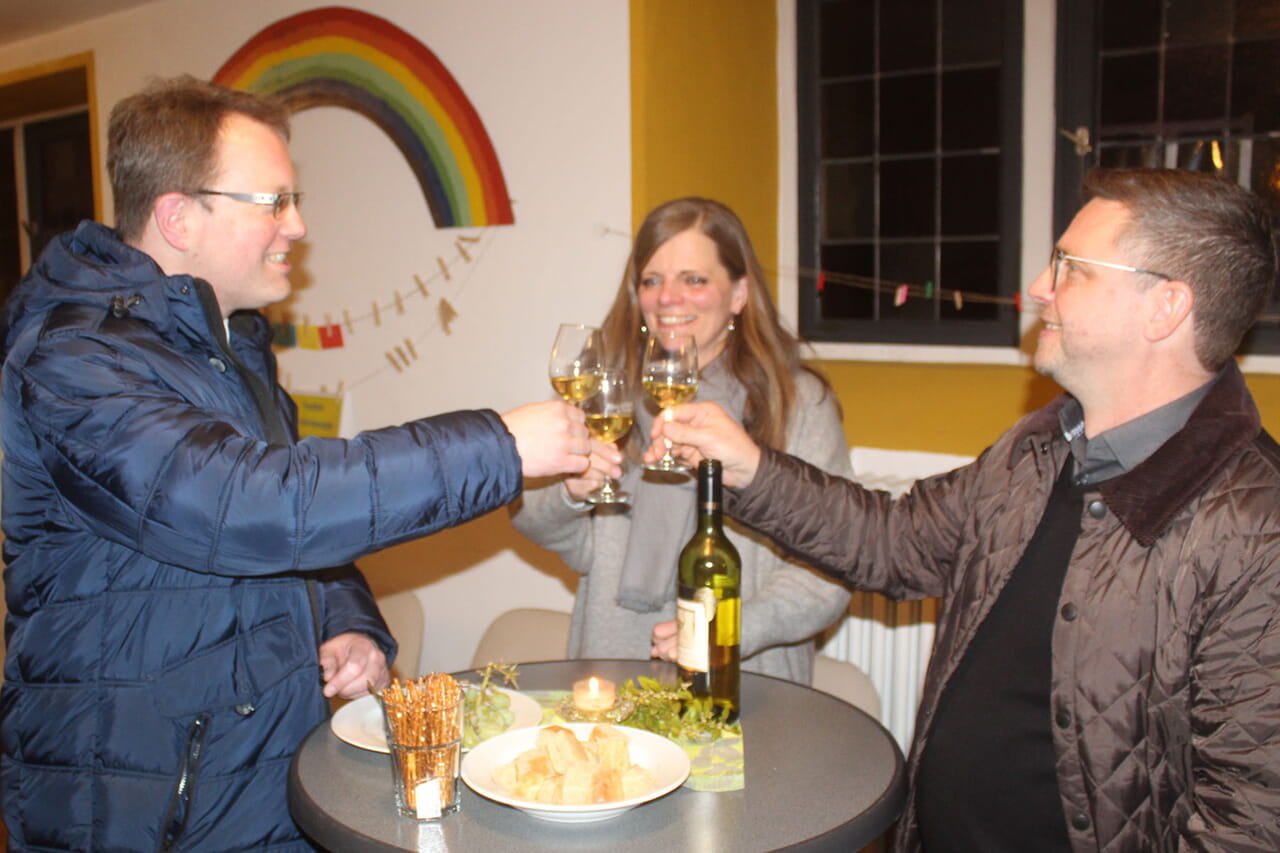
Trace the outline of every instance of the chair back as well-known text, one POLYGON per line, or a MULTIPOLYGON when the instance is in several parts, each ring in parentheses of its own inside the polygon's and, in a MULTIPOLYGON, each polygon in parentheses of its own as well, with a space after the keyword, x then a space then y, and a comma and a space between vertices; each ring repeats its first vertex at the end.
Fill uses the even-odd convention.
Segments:
POLYGON ((481 667, 491 662, 518 663, 564 659, 567 653, 571 616, 568 612, 539 608, 515 608, 497 616, 482 636, 472 660, 472 667, 481 667))

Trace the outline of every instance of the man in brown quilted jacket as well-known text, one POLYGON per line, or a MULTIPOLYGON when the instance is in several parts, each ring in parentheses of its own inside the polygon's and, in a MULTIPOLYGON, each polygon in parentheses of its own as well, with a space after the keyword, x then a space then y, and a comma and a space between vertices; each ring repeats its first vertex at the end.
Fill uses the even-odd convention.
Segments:
POLYGON ((1271 219, 1258 198, 1225 179, 1175 170, 1097 170, 1086 178, 1087 201, 1056 246, 1050 263, 1028 288, 1041 313, 1035 366, 1068 392, 1020 421, 968 467, 922 481, 897 501, 757 445, 713 403, 675 408, 675 422, 655 424, 654 459, 666 434, 686 463, 706 456, 722 459, 730 512, 831 576, 899 599, 938 596, 943 602, 909 762, 909 799, 895 839, 898 851, 1280 850, 1280 449, 1266 432, 1232 355, 1271 297, 1278 274, 1271 219))

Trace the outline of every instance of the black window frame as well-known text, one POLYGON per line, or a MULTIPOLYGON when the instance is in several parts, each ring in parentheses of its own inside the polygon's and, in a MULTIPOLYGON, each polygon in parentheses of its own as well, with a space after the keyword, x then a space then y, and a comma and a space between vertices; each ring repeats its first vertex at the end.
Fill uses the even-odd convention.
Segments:
MULTIPOLYGON (((1024 17, 1023 0, 1002 0, 1004 36, 1000 75, 1002 97, 999 124, 1000 175, 996 192, 1000 227, 995 244, 1000 272, 994 293, 999 301, 985 311, 992 317, 968 320, 964 310, 950 311, 951 297, 941 295, 950 289, 938 273, 942 245, 965 241, 941 235, 941 197, 936 198, 932 213, 935 281, 934 306, 928 318, 906 315, 893 319, 886 309, 880 319, 822 318, 819 269, 823 243, 822 178, 819 77, 820 13, 824 0, 796 0, 796 53, 798 185, 797 205, 799 279, 797 296, 800 334, 812 342, 1005 347, 1017 347, 1021 332, 1017 298, 1021 285, 1022 148, 1024 17)), ((862 241, 844 241, 852 245, 889 244, 874 234, 862 241)), ((934 138, 934 162, 941 162, 944 155, 934 138)), ((876 169, 884 161, 877 150, 870 160, 876 169)), ((940 197, 942 175, 933 178, 940 197)), ((894 0, 878 0, 878 5, 894 0)), ((944 0, 936 0, 940 10, 944 0)))
MULTIPOLYGON (((1080 187, 1086 171, 1098 163, 1099 151, 1109 143, 1100 139, 1101 107, 1098 96, 1098 78, 1100 58, 1100 20, 1102 0, 1074 0, 1057 4, 1055 85, 1057 132, 1056 136, 1053 214, 1055 234, 1064 232, 1080 207, 1080 187), (1084 144, 1077 149, 1077 140, 1084 144)), ((1247 336, 1239 351, 1240 355, 1279 355, 1280 348, 1280 294, 1276 294, 1263 319, 1247 336)), ((1225 116, 1218 126, 1228 127, 1231 121, 1225 116)), ((1166 141, 1178 141, 1161 136, 1166 141)))

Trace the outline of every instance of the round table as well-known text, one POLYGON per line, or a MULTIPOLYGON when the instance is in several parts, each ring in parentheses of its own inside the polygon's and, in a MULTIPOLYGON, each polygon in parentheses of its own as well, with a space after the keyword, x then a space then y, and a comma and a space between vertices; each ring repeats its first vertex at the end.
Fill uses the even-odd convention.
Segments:
MULTIPOLYGON (((698 792, 683 788, 607 821, 579 824, 547 822, 479 796, 462 783, 460 811, 442 820, 422 823, 396 814, 388 756, 349 745, 335 736, 326 722, 309 734, 295 756, 289 776, 289 805, 295 821, 319 846, 336 851, 429 850, 450 851, 645 851, 857 850, 880 836, 899 814, 906 798, 903 754, 886 730, 864 712, 827 694, 791 682, 743 672, 741 686, 746 786, 735 792, 698 792)), ((519 688, 530 690, 569 689, 575 681, 596 674, 620 684, 643 674, 669 682, 677 680, 674 665, 657 661, 573 660, 519 665, 519 688)))

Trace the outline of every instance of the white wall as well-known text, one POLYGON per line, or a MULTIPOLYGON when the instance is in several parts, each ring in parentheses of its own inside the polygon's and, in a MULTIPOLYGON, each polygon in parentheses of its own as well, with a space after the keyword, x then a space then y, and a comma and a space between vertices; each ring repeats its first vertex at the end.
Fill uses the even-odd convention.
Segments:
MULTIPOLYGON (((459 408, 490 406, 500 411, 550 394, 544 369, 557 323, 600 320, 621 274, 630 232, 630 118, 628 6, 624 0, 348 0, 346 4, 385 17, 426 44, 453 74, 485 123, 504 171, 517 219, 514 227, 436 230, 406 162, 382 132, 354 113, 323 107, 296 116, 293 146, 310 234, 296 257, 294 312, 318 324, 325 317, 364 316, 373 300, 389 306, 399 290, 406 312, 381 311, 382 326, 360 321, 339 351, 285 350, 280 361, 291 390, 344 389, 344 434, 459 408), (385 351, 408 337, 419 359, 401 373, 392 368, 385 351), (459 314, 446 335, 435 318, 440 295, 447 298, 459 314), (471 263, 457 262, 457 234, 479 237, 471 263), (438 280, 438 255, 456 263, 452 281, 438 280), (414 274, 428 280, 431 300, 415 295, 414 274)), ((417 588, 427 614, 422 667, 453 670, 467 665, 483 628, 497 612, 523 604, 569 609, 575 582, 558 560, 518 537, 501 511, 457 529, 367 558, 361 564, 378 594, 417 588)), ((186 73, 208 78, 240 45, 268 23, 321 4, 299 0, 164 0, 38 38, 0 46, 0 73, 85 51, 94 51, 100 120, 104 125, 111 106, 152 77, 186 73)))

